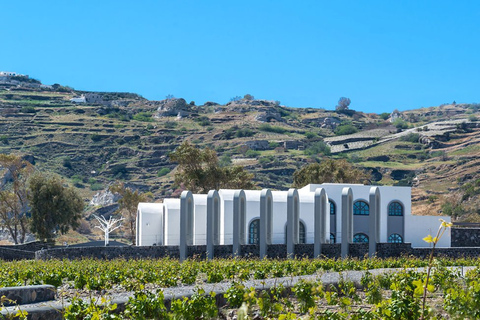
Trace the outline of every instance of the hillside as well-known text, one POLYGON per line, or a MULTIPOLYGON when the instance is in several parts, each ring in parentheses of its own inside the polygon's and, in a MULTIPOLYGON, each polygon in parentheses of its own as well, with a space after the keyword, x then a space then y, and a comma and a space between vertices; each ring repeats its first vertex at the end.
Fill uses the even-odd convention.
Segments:
POLYGON ((388 114, 366 114, 352 110, 341 112, 310 108, 304 109, 281 106, 279 102, 250 99, 242 99, 222 105, 212 102, 199 106, 174 97, 161 101, 150 101, 135 94, 79 91, 58 85, 43 87, 0 84, 0 153, 20 153, 33 159, 38 169, 57 173, 79 189, 86 200, 118 178, 143 191, 151 191, 157 200, 170 195, 178 188, 172 183, 175 164, 169 161, 168 154, 186 139, 201 147, 209 147, 216 150, 222 162, 244 165, 247 170, 255 174, 255 180, 259 188, 285 189, 291 186, 293 171, 310 162, 317 161, 323 157, 345 158, 372 172, 376 184, 413 186, 413 207, 416 214, 438 214, 444 197, 451 197, 461 190, 460 197, 464 197, 463 185, 473 183, 473 190, 465 203, 472 211, 477 199, 476 182, 479 178, 478 153, 480 149, 477 121, 478 105, 452 104, 392 114, 395 120, 388 114), (70 100, 85 97, 85 102, 75 103, 70 100))

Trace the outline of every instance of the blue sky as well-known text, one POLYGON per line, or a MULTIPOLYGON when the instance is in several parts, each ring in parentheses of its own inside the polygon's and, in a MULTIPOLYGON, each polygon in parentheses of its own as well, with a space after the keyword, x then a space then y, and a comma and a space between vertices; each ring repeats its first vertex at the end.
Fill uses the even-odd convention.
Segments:
POLYGON ((480 102, 480 1, 407 0, 403 1, 290 1, 274 0, 211 1, 207 0, 177 1, 148 0, 136 1, 109 0, 15 1, 0 0, 0 70, 25 73, 47 84, 60 83, 80 90, 136 92, 151 100, 162 100, 169 94, 202 104, 207 101, 226 103, 233 97, 249 93, 260 99, 279 100, 285 106, 333 109, 341 96, 350 97, 352 109, 377 113, 433 106, 451 102, 480 102))

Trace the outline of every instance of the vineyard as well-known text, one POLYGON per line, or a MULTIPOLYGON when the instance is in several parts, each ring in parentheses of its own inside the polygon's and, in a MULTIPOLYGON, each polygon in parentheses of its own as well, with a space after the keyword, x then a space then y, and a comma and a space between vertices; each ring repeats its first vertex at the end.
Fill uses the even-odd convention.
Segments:
MULTIPOLYGON (((130 260, 119 259, 110 261, 88 259, 71 261, 67 260, 0 262, 0 287, 46 284, 55 285, 59 298, 70 302, 63 312, 64 319, 233 319, 299 319, 421 319, 467 319, 477 319, 480 315, 479 259, 436 259, 434 263, 424 302, 423 298, 428 261, 407 257, 392 259, 351 259, 339 260, 331 259, 261 260, 243 259, 221 260, 188 260, 182 263, 172 259, 130 260), (195 285, 194 293, 188 298, 177 298, 165 303, 164 293, 167 289, 195 285), (213 283, 225 283, 228 288, 220 297, 204 288, 213 283), (123 307, 117 306, 112 300, 120 292, 131 292, 129 300, 123 307), (335 285, 322 283, 321 276, 332 272, 339 272, 340 278, 335 285), (364 271, 360 281, 353 282, 341 276, 349 270, 364 271), (283 277, 294 277, 311 275, 288 286, 274 280, 283 277), (245 283, 252 280, 269 281, 274 285, 265 285, 264 289, 248 287, 245 283), (400 268, 395 272, 371 272, 367 270, 400 268), (219 300, 226 301, 219 307, 219 300)), ((21 306, 19 308, 18 317, 22 317, 21 306)))

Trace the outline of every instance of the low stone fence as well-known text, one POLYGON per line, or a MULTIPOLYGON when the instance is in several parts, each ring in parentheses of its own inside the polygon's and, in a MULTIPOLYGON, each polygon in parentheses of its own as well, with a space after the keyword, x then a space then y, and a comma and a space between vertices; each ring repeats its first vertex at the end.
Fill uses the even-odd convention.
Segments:
POLYGON ((473 247, 480 246, 480 228, 456 228, 454 226, 451 230, 451 247, 473 247))
MULTIPOLYGON (((144 247, 128 246, 119 247, 111 246, 106 247, 68 247, 40 250, 35 253, 35 259, 78 259, 85 258, 112 259, 116 258, 135 259, 170 257, 175 259, 179 258, 179 246, 148 246, 144 247)), ((382 243, 378 245, 378 251, 377 255, 380 257, 390 257, 413 254, 410 244, 398 244, 382 243)), ((267 247, 267 257, 283 259, 287 258, 287 248, 285 244, 272 244, 267 247)), ((329 258, 341 258, 341 244, 322 244, 322 256, 329 258)), ((298 258, 314 258, 313 252, 314 248, 314 244, 297 244, 295 247, 295 256, 298 258)), ((349 256, 361 258, 368 256, 368 244, 364 243, 361 244, 351 244, 349 248, 349 256)), ((242 245, 238 256, 247 258, 259 257, 259 245, 242 245)), ((206 259, 206 245, 196 245, 194 246, 189 246, 187 252, 189 258, 206 259)), ((218 258, 232 258, 233 245, 218 245, 214 247, 214 256, 218 258)))
POLYGON ((13 245, 0 245, 0 248, 12 249, 19 250, 35 252, 42 249, 45 249, 54 247, 54 243, 43 242, 39 241, 33 241, 28 243, 13 245))
POLYGON ((8 248, 2 247, 0 247, 0 259, 7 261, 19 260, 30 259, 34 259, 35 257, 35 252, 8 248))

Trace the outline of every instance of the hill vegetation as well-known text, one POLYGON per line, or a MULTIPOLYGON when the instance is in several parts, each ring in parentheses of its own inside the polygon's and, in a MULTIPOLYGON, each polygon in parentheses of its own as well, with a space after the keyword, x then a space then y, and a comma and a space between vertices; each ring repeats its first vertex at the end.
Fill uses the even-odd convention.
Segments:
POLYGON ((446 213, 472 221, 479 221, 480 168, 479 163, 480 139, 477 121, 480 104, 452 104, 388 114, 368 114, 349 109, 344 100, 333 110, 310 108, 292 108, 284 106, 278 101, 257 100, 252 96, 237 97, 225 105, 210 102, 200 105, 170 96, 163 101, 150 101, 136 94, 97 92, 101 99, 93 102, 75 103, 70 100, 81 95, 88 97, 89 92, 76 90, 61 85, 32 87, 0 85, 0 153, 21 155, 41 170, 56 173, 78 189, 85 200, 89 200, 98 192, 119 180, 136 190, 152 193, 155 200, 178 195, 183 186, 175 183, 177 163, 168 156, 185 141, 201 149, 208 148, 216 152, 219 168, 232 165, 241 166, 254 176, 253 181, 258 188, 286 189, 292 186, 294 172, 312 163, 320 163, 326 159, 342 159, 372 175, 372 184, 412 186, 413 208, 415 214, 437 214, 446 213))

